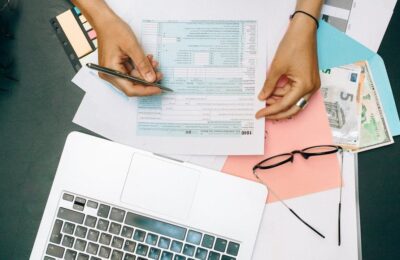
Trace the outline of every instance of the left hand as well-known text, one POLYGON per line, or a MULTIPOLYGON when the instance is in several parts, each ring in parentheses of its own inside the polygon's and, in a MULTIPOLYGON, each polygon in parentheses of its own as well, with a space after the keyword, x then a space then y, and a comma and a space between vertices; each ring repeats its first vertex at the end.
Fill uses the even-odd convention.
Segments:
POLYGON ((259 99, 266 102, 266 108, 259 110, 256 114, 256 118, 264 117, 268 119, 275 120, 289 118, 293 116, 302 109, 295 104, 302 98, 309 99, 320 87, 320 81, 317 56, 316 29, 315 23, 308 17, 302 15, 298 15, 293 18, 287 31, 278 48, 263 88, 259 95, 259 99))

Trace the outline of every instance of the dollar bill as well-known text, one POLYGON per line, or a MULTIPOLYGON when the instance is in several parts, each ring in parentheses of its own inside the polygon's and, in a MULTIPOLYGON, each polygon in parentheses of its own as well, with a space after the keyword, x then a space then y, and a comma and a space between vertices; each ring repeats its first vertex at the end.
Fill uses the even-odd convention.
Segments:
POLYGON ((360 116, 361 110, 361 94, 365 76, 365 72, 363 66, 360 64, 353 64, 351 65, 338 67, 321 71, 320 75, 321 79, 321 92, 323 96, 328 118, 332 132, 334 143, 343 147, 348 150, 357 149, 360 143, 360 134, 361 120, 360 116))
POLYGON ((389 129, 382 105, 380 101, 368 62, 364 62, 362 65, 365 71, 365 79, 362 91, 361 103, 362 105, 360 116, 361 122, 359 147, 353 150, 355 152, 360 152, 372 149, 391 144, 393 143, 393 139, 389 129))

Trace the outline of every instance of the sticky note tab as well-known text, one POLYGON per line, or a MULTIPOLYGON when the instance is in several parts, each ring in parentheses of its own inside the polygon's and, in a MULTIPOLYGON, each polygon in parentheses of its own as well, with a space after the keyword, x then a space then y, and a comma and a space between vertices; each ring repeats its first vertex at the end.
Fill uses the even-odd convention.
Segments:
POLYGON ((56 17, 64 33, 68 39, 76 54, 79 58, 87 54, 92 51, 92 48, 85 36, 73 14, 69 9, 68 11, 63 13, 56 17))
POLYGON ((88 35, 91 40, 95 39, 96 37, 97 39, 97 35, 95 31, 93 30, 92 30, 88 32, 88 35))
POLYGON ((75 12, 78 16, 81 15, 81 12, 79 8, 77 7, 75 7, 73 8, 75 12))

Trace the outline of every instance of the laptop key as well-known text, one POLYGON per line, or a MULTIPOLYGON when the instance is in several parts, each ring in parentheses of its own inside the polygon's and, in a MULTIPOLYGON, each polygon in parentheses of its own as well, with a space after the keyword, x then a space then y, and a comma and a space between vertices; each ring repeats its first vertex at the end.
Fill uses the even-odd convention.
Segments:
POLYGON ((97 224, 96 228, 102 231, 107 231, 108 229, 109 223, 110 222, 104 219, 99 219, 97 224))
POLYGON ((91 229, 90 229, 87 236, 87 239, 94 242, 97 242, 99 235, 99 231, 98 231, 91 229))
POLYGON ((64 193, 62 198, 64 198, 62 199, 68 201, 72 202, 74 198, 74 196, 70 194, 64 193))
POLYGON ((58 212, 57 217, 68 221, 80 224, 84 223, 83 222, 85 214, 71 210, 61 207, 60 207, 58 212))
POLYGON ((112 241, 112 245, 111 246, 116 248, 121 249, 124 242, 124 239, 123 239, 119 237, 115 237, 115 235, 112 241))
POLYGON ((229 242, 227 250, 227 254, 234 255, 232 256, 237 256, 238 254, 239 249, 240 245, 237 243, 233 242, 229 242))
POLYGON ((220 254, 216 252, 213 252, 213 251, 209 253, 208 260, 220 260, 220 254))
POLYGON ((202 246, 207 248, 212 249, 214 243, 215 237, 210 235, 205 234, 203 238, 202 245, 202 246))
POLYGON ((81 253, 79 253, 77 259, 78 260, 89 260, 89 255, 81 253))
POLYGON ((91 242, 89 242, 87 247, 86 252, 90 254, 97 255, 98 249, 99 247, 100 246, 91 242))
POLYGON ((122 236, 126 238, 130 238, 128 239, 132 238, 133 232, 133 228, 127 226, 123 226, 121 233, 121 237, 122 236))
POLYGON ((91 256, 90 260, 102 260, 102 259, 97 257, 91 256))
POLYGON ((46 250, 46 254, 54 257, 61 258, 63 257, 65 249, 62 247, 56 245, 50 244, 49 244, 46 250))
POLYGON ((69 222, 65 222, 63 228, 63 232, 69 234, 71 234, 71 236, 74 232, 75 228, 75 224, 73 224, 69 222))
POLYGON ((134 253, 136 245, 136 243, 132 241, 126 240, 124 246, 124 250, 129 252, 134 253))
POLYGON ((136 260, 136 256, 135 256, 131 254, 125 253, 125 255, 123 259, 124 260, 136 260))
POLYGON ((149 255, 147 256, 151 259, 153 259, 158 260, 160 256, 161 252, 161 250, 156 248, 152 248, 154 247, 150 248, 149 255))
POLYGON ((172 260, 173 254, 169 252, 163 251, 161 255, 161 256, 160 260, 172 260))
POLYGON ((141 230, 136 230, 134 234, 133 239, 138 241, 143 242, 145 237, 145 232, 141 230))
POLYGON ((43 260, 57 260, 55 258, 47 256, 45 256, 43 260))
POLYGON ((191 245, 187 244, 185 244, 183 250, 183 254, 189 256, 193 256, 195 251, 195 247, 191 245))
POLYGON ((136 250, 136 254, 143 255, 141 256, 146 256, 148 252, 148 248, 149 250, 148 246, 147 246, 143 244, 138 244, 136 250))
POLYGON ((206 249, 201 248, 197 248, 195 256, 196 259, 205 260, 206 260, 208 252, 206 249))
POLYGON ((87 243, 86 241, 80 239, 76 239, 75 246, 74 244, 74 249, 75 249, 79 251, 85 251, 85 250, 87 243))
POLYGON ((94 228, 96 224, 97 220, 97 218, 89 215, 87 215, 85 220, 85 224, 84 222, 85 226, 86 226, 94 228))
POLYGON ((82 238, 85 238, 87 233, 87 230, 89 230, 85 227, 81 226, 77 226, 75 232, 75 236, 82 238))
POLYGON ((73 205, 73 208, 77 210, 83 211, 86 201, 87 200, 79 197, 76 197, 73 205))
POLYGON ((123 222, 125 215, 126 211, 116 208, 112 208, 110 215, 110 217, 109 217, 111 220, 119 222, 123 222))
POLYGON ((164 237, 160 237, 158 244, 158 247, 165 249, 168 249, 170 244, 170 239, 164 237))
POLYGON ((103 246, 101 246, 99 252, 98 256, 99 255, 101 257, 105 258, 109 258, 111 253, 111 248, 103 246))
POLYGON ((66 235, 65 235, 62 241, 62 244, 63 246, 72 248, 74 242, 74 238, 70 236, 66 235))
POLYGON ((98 205, 98 203, 93 201, 89 200, 86 205, 91 208, 96 209, 97 209, 98 205))
POLYGON ((201 241, 202 235, 201 233, 196 231, 190 230, 189 229, 186 239, 186 241, 193 244, 199 245, 201 241))
POLYGON ((111 240, 112 236, 108 234, 104 233, 103 232, 100 236, 99 243, 105 245, 110 245, 111 240))
POLYGON ((76 260, 77 254, 77 252, 69 249, 67 249, 65 253, 64 259, 67 260, 76 260))
POLYGON ((111 256, 111 260, 122 260, 123 258, 123 252, 117 250, 113 250, 111 256))
POLYGON ((178 241, 174 240, 171 245, 171 251, 178 253, 180 253, 182 251, 183 243, 178 241))
POLYGON ((223 255, 221 259, 222 260, 235 260, 237 259, 231 256, 223 255))
POLYGON ((186 257, 179 255, 175 255, 174 260, 186 260, 186 257))
POLYGON ((105 218, 108 218, 109 213, 110 209, 110 206, 104 204, 100 204, 97 214, 97 216, 105 218))
POLYGON ((118 235, 120 234, 121 226, 120 224, 113 222, 112 222, 109 229, 109 232, 113 234, 118 235))
POLYGON ((222 238, 217 238, 214 246, 214 250, 221 252, 225 252, 225 251, 227 244, 227 240, 221 239, 222 238))
POLYGON ((149 232, 146 239, 146 243, 150 245, 156 245, 158 238, 158 236, 154 234, 150 233, 149 232))
POLYGON ((60 243, 62 238, 61 231, 63 223, 63 221, 56 219, 55 223, 54 224, 52 232, 50 238, 50 242, 57 244, 59 244, 60 243))

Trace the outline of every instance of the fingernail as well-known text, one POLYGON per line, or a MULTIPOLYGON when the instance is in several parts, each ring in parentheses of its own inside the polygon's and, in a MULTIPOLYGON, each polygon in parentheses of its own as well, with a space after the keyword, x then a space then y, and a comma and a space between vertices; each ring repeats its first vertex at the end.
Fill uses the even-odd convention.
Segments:
POLYGON ((146 80, 150 82, 153 82, 154 80, 154 76, 152 72, 147 72, 145 76, 146 80))

